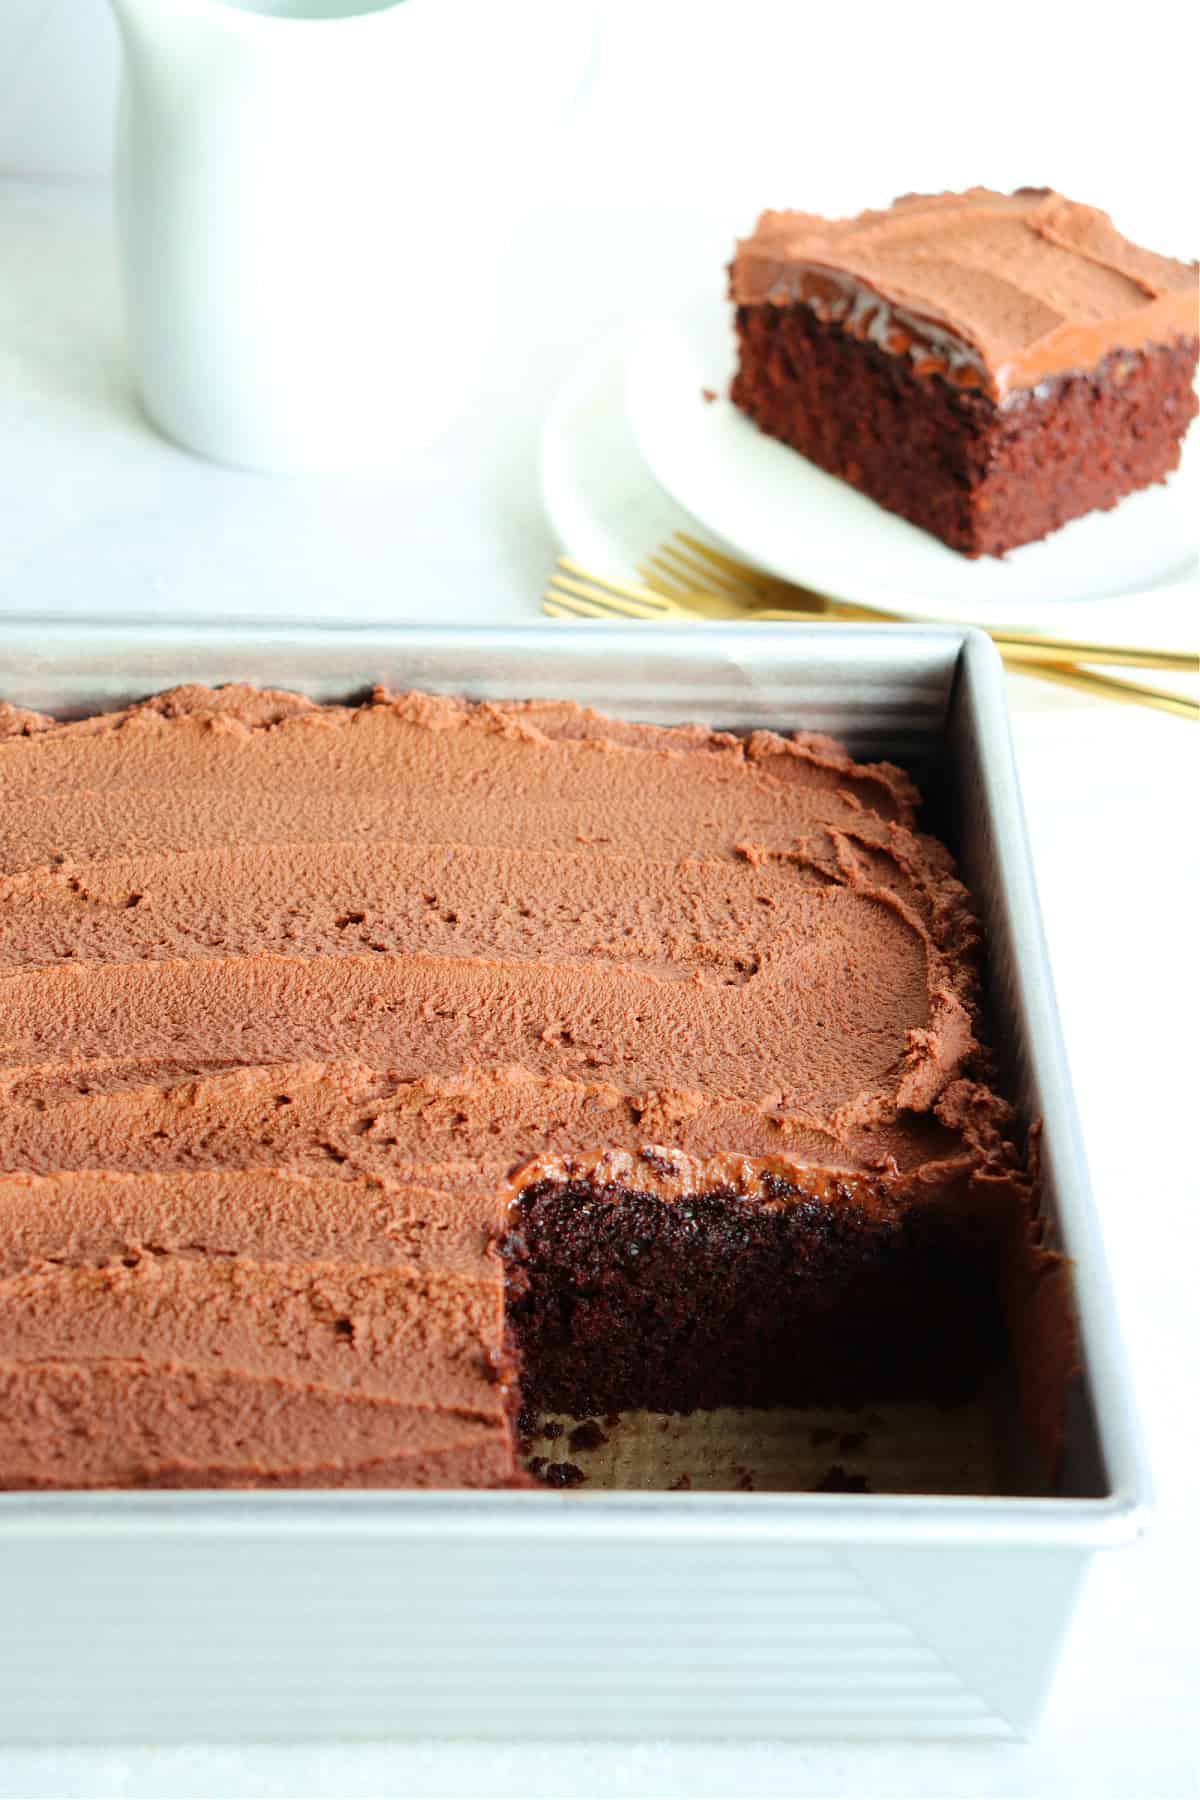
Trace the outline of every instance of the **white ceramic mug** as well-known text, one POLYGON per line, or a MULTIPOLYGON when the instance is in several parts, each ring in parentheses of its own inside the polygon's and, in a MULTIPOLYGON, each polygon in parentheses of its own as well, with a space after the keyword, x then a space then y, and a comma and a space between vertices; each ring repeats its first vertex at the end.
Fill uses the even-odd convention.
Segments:
POLYGON ((118 129, 117 206, 131 349, 145 408, 165 434, 212 460, 261 470, 298 472, 386 464, 436 437, 468 397, 491 334, 493 285, 508 202, 545 119, 578 84, 591 47, 592 8, 568 0, 113 0, 125 49, 125 73, 118 129))

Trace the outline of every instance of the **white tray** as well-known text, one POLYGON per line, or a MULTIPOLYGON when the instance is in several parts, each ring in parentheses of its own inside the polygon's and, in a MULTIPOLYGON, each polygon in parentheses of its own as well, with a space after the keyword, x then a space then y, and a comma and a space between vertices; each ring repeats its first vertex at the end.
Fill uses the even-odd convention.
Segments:
POLYGON ((486 696, 565 696, 662 723, 701 718, 727 728, 808 726, 837 733, 860 755, 892 754, 944 787, 957 851, 984 914, 990 949, 992 1015, 1023 1111, 1044 1121, 1045 1202, 1052 1232, 1073 1259, 1085 1368, 1073 1401, 1062 1495, 1050 1498, 741 1493, 152 1493, 0 1495, 0 1742, 436 1737, 993 1737, 1025 1734, 1037 1716, 1086 1563, 1098 1547, 1130 1538, 1144 1518, 1148 1489, 1063 1057, 1008 737, 999 660, 982 634, 950 628, 717 627, 273 630, 68 625, 48 620, 8 628, 0 644, 0 698, 78 714, 182 681, 248 679, 330 698, 378 681, 486 696))

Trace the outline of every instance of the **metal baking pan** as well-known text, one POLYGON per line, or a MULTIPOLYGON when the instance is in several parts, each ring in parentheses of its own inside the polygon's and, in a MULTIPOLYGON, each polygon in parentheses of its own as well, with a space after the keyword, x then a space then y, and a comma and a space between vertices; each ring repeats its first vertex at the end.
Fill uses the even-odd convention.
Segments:
POLYGON ((991 1013, 1025 1117, 1043 1120, 1044 1201, 1051 1236, 1071 1256, 1085 1367, 1071 1412, 1063 1486, 1055 1497, 666 1492, 122 1493, 0 1496, 0 1742, 389 1737, 984 1738, 1027 1734, 1037 1716, 1088 1559, 1140 1529, 1149 1492, 1063 1054, 1012 757, 999 660, 983 634, 956 628, 815 626, 443 629, 221 627, 36 621, 7 626, 0 637, 0 696, 17 704, 78 715, 175 684, 245 679, 331 698, 380 682, 488 697, 571 697, 635 719, 831 731, 859 755, 901 760, 937 795, 940 816, 983 911, 990 948, 991 1013))

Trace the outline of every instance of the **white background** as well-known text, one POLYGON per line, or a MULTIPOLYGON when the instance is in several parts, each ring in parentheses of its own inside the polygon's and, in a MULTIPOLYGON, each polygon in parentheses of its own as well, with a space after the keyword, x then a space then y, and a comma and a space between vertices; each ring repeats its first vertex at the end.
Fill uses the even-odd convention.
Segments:
MULTIPOLYGON (((547 400, 584 350, 608 328, 720 289, 732 239, 766 203, 845 212, 913 189, 1048 182, 1109 208, 1123 228, 1158 248, 1191 255, 1192 73, 1172 4, 1147 0, 1114 33, 1076 4, 1023 0, 992 10, 968 0, 807 5, 801 0, 742 0, 723 6, 683 0, 608 0, 593 70, 567 127, 545 130, 537 162, 512 184, 496 309, 480 304, 479 329, 491 342, 486 371, 469 413, 394 474, 352 482, 276 482, 204 468, 147 433, 131 396, 118 319, 105 186, 117 57, 106 0, 0 0, 0 173, 92 176, 90 192, 20 181, 0 190, 0 590, 7 605, 54 611, 77 605, 134 611, 327 613, 345 608, 380 618, 496 615, 497 606, 532 609, 554 546, 542 520, 536 481, 537 436, 547 400)), ((396 230, 403 230, 405 184, 435 185, 446 159, 489 163, 503 147, 478 142, 462 118, 426 166, 397 171, 396 230)), ((474 240, 464 218, 462 279, 469 278, 474 240)), ((559 95, 533 102, 548 119, 560 110, 559 95)), ((408 0, 413 5, 461 6, 465 0, 408 0)))
MULTIPOLYGON (((143 425, 130 393, 120 336, 105 181, 117 51, 104 0, 0 0, 0 630, 3 610, 220 614, 349 612, 381 618, 506 619, 533 615, 555 547, 540 513, 535 453, 545 404, 582 353, 612 327, 718 283, 731 237, 764 203, 850 211, 910 189, 1048 182, 1108 208, 1128 233, 1175 254, 1194 254, 1197 227, 1188 182, 1195 75, 1175 6, 1152 0, 1112 21, 1080 5, 850 4, 609 2, 595 65, 571 123, 546 135, 538 167, 514 192, 487 373, 468 414, 411 465, 364 481, 277 482, 210 469, 163 444, 143 425)), ((1070 1053, 1161 1499, 1151 1535, 1136 1550, 1104 1558, 1085 1595, 1038 1742, 1027 1747, 620 1748, 337 1747, 0 1755, 0 1795, 754 1795, 1027 1796, 1181 1800, 1200 1791, 1196 1777, 1197 1449, 1194 1390, 1200 1198, 1194 1178, 1195 864, 1193 727, 1066 700, 1050 710, 1017 713, 1018 748, 1070 1053)), ((432 169, 397 176, 397 218, 403 220, 404 180, 435 180, 432 169)), ((460 155, 485 155, 463 120, 460 155)))
MULTIPOLYGON (((1194 66, 1183 17, 1168 0, 1147 0, 1112 20, 1097 8, 1023 0, 991 8, 961 0, 921 0, 910 7, 865 0, 851 7, 753 0, 718 6, 699 0, 606 0, 600 77, 570 147, 557 149, 547 182, 584 202, 712 203, 804 205, 851 210, 906 190, 970 184, 1046 183, 1110 209, 1123 227, 1165 251, 1195 253, 1186 182, 1193 159, 1194 66)), ((117 60, 106 0, 5 0, 0 12, 0 169, 22 174, 101 175, 109 166, 109 126, 117 60)), ((467 129, 461 151, 468 160, 480 154, 467 129)))

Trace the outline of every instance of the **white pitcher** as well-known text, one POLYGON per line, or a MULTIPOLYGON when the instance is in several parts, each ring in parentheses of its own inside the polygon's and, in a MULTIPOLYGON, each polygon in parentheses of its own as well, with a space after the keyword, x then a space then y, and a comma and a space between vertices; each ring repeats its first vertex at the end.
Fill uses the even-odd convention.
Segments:
POLYGON ((118 131, 117 208, 132 356, 146 410, 167 435, 204 456, 243 467, 298 472, 384 463, 432 440, 462 407, 489 346, 499 244, 544 125, 578 83, 590 49, 591 7, 576 0, 113 0, 125 48, 125 77, 118 131))

